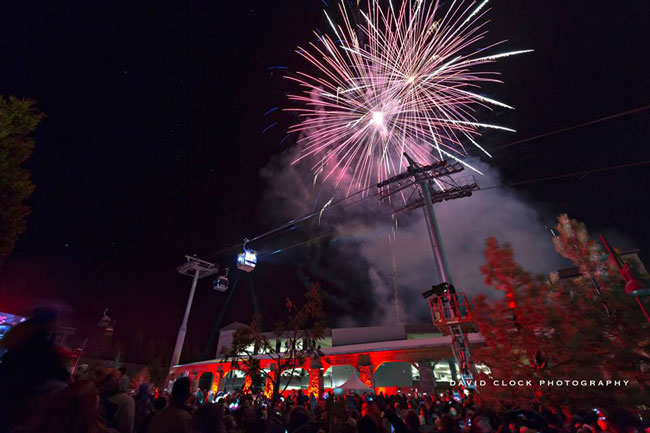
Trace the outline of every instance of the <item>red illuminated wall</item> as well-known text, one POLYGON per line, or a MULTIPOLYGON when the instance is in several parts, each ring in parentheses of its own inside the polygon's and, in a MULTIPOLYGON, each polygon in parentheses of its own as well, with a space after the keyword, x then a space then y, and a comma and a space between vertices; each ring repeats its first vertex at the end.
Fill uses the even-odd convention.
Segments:
POLYGON ((372 371, 373 367, 372 365, 365 365, 361 366, 358 366, 360 380, 367 386, 370 388, 374 388, 373 373, 372 371))
MULTIPOLYGON (((308 393, 314 392, 315 395, 322 393, 323 386, 322 379, 323 372, 334 365, 352 365, 359 369, 361 381, 369 387, 374 387, 373 377, 377 368, 386 362, 415 362, 426 360, 439 359, 452 356, 449 346, 445 345, 440 347, 428 348, 405 349, 355 353, 325 356, 320 359, 321 368, 312 368, 309 359, 297 364, 295 368, 303 368, 309 372, 309 382, 308 393)), ((232 368, 229 362, 214 362, 212 363, 192 364, 177 366, 170 371, 170 378, 174 378, 179 375, 188 373, 195 376, 210 371, 215 375, 215 381, 221 380, 232 368)), ((275 366, 271 359, 260 359, 260 367, 264 369, 271 369, 275 366)), ((269 384, 265 384, 265 393, 272 392, 269 384)), ((246 386, 250 387, 250 376, 245 379, 246 386)))

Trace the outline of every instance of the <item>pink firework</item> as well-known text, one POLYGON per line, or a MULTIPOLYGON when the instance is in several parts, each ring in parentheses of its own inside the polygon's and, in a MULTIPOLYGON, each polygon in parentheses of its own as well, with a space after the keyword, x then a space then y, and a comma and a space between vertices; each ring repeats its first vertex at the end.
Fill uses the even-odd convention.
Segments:
POLYGON ((499 44, 483 45, 487 1, 452 1, 451 6, 443 8, 440 3, 423 0, 404 0, 397 10, 389 0, 387 8, 380 7, 379 0, 367 0, 366 7, 357 11, 358 23, 353 22, 353 11, 346 9, 345 0, 341 0, 339 7, 342 24, 335 24, 328 15, 332 35, 316 34, 318 41, 305 49, 299 48, 297 52, 312 65, 313 73, 298 72, 295 76, 286 77, 299 83, 301 91, 288 97, 297 104, 287 110, 299 113, 300 122, 290 128, 290 132, 300 133, 300 156, 295 162, 305 159, 315 162, 312 170, 338 185, 345 181, 348 193, 355 188, 362 189, 404 170, 404 151, 419 162, 426 163, 444 159, 455 159, 472 168, 461 159, 467 155, 468 144, 488 154, 477 142, 484 128, 514 131, 505 127, 479 122, 474 115, 478 106, 512 108, 503 103, 476 93, 482 82, 499 82, 495 73, 477 70, 476 66, 491 63, 500 58, 531 51, 525 50, 487 54, 499 44))

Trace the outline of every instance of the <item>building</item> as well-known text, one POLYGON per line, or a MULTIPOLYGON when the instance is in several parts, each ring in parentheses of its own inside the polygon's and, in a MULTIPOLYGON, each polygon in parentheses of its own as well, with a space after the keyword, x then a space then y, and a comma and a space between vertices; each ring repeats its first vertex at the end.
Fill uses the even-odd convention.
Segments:
POLYGON ((26 318, 21 316, 3 312, 0 312, 0 338, 2 338, 6 333, 10 329, 14 326, 26 320, 26 318))
MULTIPOLYGON (((26 320, 26 318, 21 316, 3 312, 0 312, 0 341, 4 336, 11 328, 20 323, 26 320)), ((0 347, 0 357, 4 352, 1 346, 0 347)))
MULTIPOLYGON (((458 381, 458 366, 454 360, 450 345, 450 336, 441 334, 433 324, 406 324, 387 326, 326 329, 324 338, 319 342, 323 355, 317 360, 309 360, 297 367, 292 376, 287 371, 282 383, 290 390, 302 389, 306 392, 321 392, 337 388, 354 375, 377 392, 405 392, 419 388, 421 382, 429 381, 446 387, 451 381, 458 381)), ((170 370, 172 380, 180 375, 188 375, 196 386, 208 387, 216 391, 229 391, 242 388, 246 379, 244 372, 232 369, 230 363, 220 358, 212 360, 175 366, 170 370)), ((229 348, 236 330, 247 325, 235 322, 220 330, 217 355, 229 348)), ((467 337, 471 348, 483 343, 483 338, 477 332, 468 332, 467 337)), ((272 370, 274 364, 268 355, 261 353, 256 355, 260 360, 262 368, 272 370)), ((272 332, 265 336, 272 342, 278 339, 272 332)))
MULTIPOLYGON (((633 269, 636 275, 642 279, 646 280, 650 279, 650 275, 639 255, 640 250, 635 249, 620 252, 618 253, 619 257, 633 269)), ((556 271, 550 273, 550 282, 555 282, 567 279, 572 279, 581 277, 581 273, 577 267, 571 267, 567 268, 559 269, 556 271)))

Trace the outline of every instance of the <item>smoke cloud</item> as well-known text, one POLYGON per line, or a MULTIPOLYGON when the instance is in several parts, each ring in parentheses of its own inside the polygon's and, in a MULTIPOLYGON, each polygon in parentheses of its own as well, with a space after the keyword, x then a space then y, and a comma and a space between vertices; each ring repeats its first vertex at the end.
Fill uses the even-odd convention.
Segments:
MULTIPOLYGON (((358 196, 345 201, 345 205, 326 207, 321 214, 291 233, 293 243, 308 239, 314 239, 300 247, 281 252, 285 259, 300 262, 299 272, 307 279, 314 278, 323 282, 328 316, 337 318, 333 326, 360 326, 396 323, 398 315, 402 322, 411 323, 429 321, 428 307, 420 294, 438 281, 433 256, 422 209, 398 214, 394 240, 390 241, 393 221, 391 207, 386 203, 379 203, 372 189, 363 200, 358 196), (395 282, 398 287, 398 312, 395 305, 395 282), (392 275, 396 261, 396 278, 392 275)), ((529 201, 507 188, 479 190, 470 197, 436 204, 435 208, 453 281, 458 291, 464 291, 470 298, 480 293, 498 297, 494 290, 485 287, 480 271, 484 258, 485 239, 495 235, 500 242, 512 244, 517 261, 528 271, 546 274, 567 264, 554 252, 550 232, 541 220, 540 214, 529 201)), ((308 163, 291 164, 297 155, 295 148, 270 163, 261 173, 269 186, 263 206, 265 214, 279 224, 322 208, 333 197, 340 198, 342 188, 337 189, 329 182, 313 183, 314 176, 308 163)), ((502 184, 498 170, 486 164, 478 163, 478 167, 485 175, 476 177, 479 185, 485 187, 502 184)))

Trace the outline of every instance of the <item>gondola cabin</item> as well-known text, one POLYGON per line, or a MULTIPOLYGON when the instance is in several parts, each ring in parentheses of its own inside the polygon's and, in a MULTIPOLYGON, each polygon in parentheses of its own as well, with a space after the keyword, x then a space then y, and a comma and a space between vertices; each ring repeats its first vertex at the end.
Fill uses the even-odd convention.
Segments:
POLYGON ((217 291, 224 292, 228 290, 229 286, 229 281, 227 277, 225 276, 218 276, 213 282, 213 289, 217 291))
POLYGON ((238 254, 237 261, 237 268, 243 271, 247 272, 251 272, 255 268, 257 261, 257 255, 255 251, 251 250, 244 250, 242 253, 238 254))
POLYGON ((97 325, 104 335, 109 336, 113 336, 115 321, 113 320, 107 315, 108 309, 105 309, 103 316, 99 321, 97 325))

